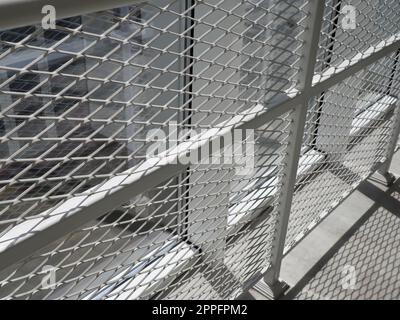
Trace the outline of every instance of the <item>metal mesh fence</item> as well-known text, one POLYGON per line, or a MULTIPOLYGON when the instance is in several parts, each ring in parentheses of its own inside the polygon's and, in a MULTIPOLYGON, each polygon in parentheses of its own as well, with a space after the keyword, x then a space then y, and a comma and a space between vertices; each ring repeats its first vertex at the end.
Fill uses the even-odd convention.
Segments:
POLYGON ((304 30, 297 27, 282 34, 281 27, 293 20, 299 22, 305 14, 293 4, 254 5, 249 1, 204 2, 182 9, 182 1, 161 1, 58 21, 56 30, 43 30, 39 25, 1 32, 0 79, 3 136, 1 147, 2 160, 0 204, 2 212, 1 231, 4 232, 58 204, 65 199, 97 185, 104 180, 139 164, 145 159, 149 144, 146 139, 150 131, 159 128, 168 131, 170 123, 175 122, 175 130, 223 127, 223 123, 244 110, 251 114, 257 104, 262 103, 266 93, 272 97, 293 85, 298 55, 295 51, 302 45, 295 37, 304 30), (269 68, 280 69, 274 78, 265 82, 265 71, 269 68), (265 62, 266 55, 272 62, 265 62), (192 17, 194 8, 197 16, 192 17))
MULTIPOLYGON (((2 75, 3 155, 1 245, 4 250, 47 227, 53 221, 69 214, 64 208, 74 196, 88 189, 92 194, 110 178, 122 176, 127 168, 140 168, 150 144, 145 135, 157 128, 174 130, 223 128, 225 123, 244 110, 251 115, 267 94, 272 97, 293 86, 301 42, 295 38, 304 30, 296 26, 306 14, 291 2, 283 4, 253 3, 245 1, 227 1, 216 4, 212 1, 182 5, 182 1, 155 1, 138 6, 112 10, 58 21, 56 30, 43 31, 38 25, 1 32, 2 50, 0 61, 2 75), (277 70, 274 77, 265 82, 265 69, 277 70), (289 29, 281 31, 286 23, 289 29)), ((237 176, 233 166, 202 164, 188 167, 183 173, 132 199, 128 203, 54 243, 39 253, 1 272, 1 298, 148 298, 154 296, 189 298, 232 298, 245 282, 267 265, 274 224, 274 208, 282 155, 288 132, 289 120, 282 116, 256 131, 255 168, 250 176, 237 176), (56 288, 42 289, 43 269, 52 265, 59 284, 56 288)))
POLYGON ((392 1, 355 1, 351 3, 357 10, 357 29, 349 31, 340 24, 345 1, 326 1, 315 64, 307 62, 313 7, 322 2, 311 0, 186 0, 151 0, 135 5, 58 20, 55 29, 44 30, 39 24, 0 31, 0 261, 0 299, 234 299, 252 282, 274 266, 283 217, 290 213, 285 249, 290 249, 322 218, 386 159, 390 151, 387 143, 395 131, 399 90, 398 52, 393 50, 346 77, 327 84, 330 78, 397 42, 399 5, 392 1), (291 212, 281 212, 282 195, 287 191, 291 144, 299 129, 295 115, 308 100, 304 139, 298 161, 291 212), (28 244, 36 249, 15 260, 12 252, 25 252, 28 244), (315 77, 310 89, 302 82, 310 75, 315 77), (235 153, 242 155, 246 153, 241 163, 234 163, 235 153), (164 134, 165 145, 154 144, 164 134), (202 152, 212 144, 211 152, 205 156, 202 152), (2 257, 12 257, 12 264, 2 257))
POLYGON ((285 146, 289 123, 286 116, 266 125, 256 132, 256 162, 253 175, 249 177, 235 176, 235 168, 231 166, 202 164, 190 167, 178 183, 178 178, 172 178, 149 191, 53 244, 38 254, 10 268, 1 274, 2 287, 1 298, 92 298, 125 299, 158 297, 167 298, 234 298, 244 283, 268 264, 276 215, 274 208, 281 170, 282 150, 285 146), (58 280, 56 288, 43 289, 42 282, 46 268, 53 268, 58 280))
MULTIPOLYGON (((316 70, 317 74, 331 67, 333 72, 337 72, 346 68, 349 64, 364 58, 366 52, 370 52, 386 46, 393 42, 398 40, 400 36, 400 19, 398 12, 400 5, 398 1, 360 0, 328 0, 326 3, 319 45, 319 50, 317 58, 316 70)), ((315 80, 321 80, 318 76, 315 80)))

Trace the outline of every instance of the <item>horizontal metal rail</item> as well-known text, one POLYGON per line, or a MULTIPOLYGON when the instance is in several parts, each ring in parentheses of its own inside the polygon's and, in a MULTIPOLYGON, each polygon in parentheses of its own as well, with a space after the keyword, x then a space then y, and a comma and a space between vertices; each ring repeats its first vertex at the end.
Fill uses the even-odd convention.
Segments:
POLYGON ((144 163, 134 171, 131 170, 115 177, 79 196, 74 197, 68 200, 56 210, 56 217, 51 217, 47 223, 45 218, 41 227, 37 233, 29 234, 16 244, 4 248, 0 255, 0 271, 21 260, 28 255, 40 249, 47 244, 60 238, 88 222, 101 216, 135 196, 144 192, 154 187, 160 182, 177 175, 188 167, 177 163, 176 158, 194 149, 200 149, 202 145, 209 144, 235 129, 255 129, 295 108, 305 108, 304 101, 308 101, 311 97, 326 90, 366 67, 400 48, 400 42, 397 36, 387 40, 388 46, 381 46, 378 50, 370 49, 359 56, 360 60, 354 60, 335 74, 331 71, 322 75, 322 81, 313 83, 311 90, 300 92, 295 91, 271 101, 265 110, 254 112, 247 116, 239 115, 225 124, 225 128, 212 130, 202 137, 196 137, 181 146, 176 150, 168 150, 169 157, 162 159, 152 159, 144 163))

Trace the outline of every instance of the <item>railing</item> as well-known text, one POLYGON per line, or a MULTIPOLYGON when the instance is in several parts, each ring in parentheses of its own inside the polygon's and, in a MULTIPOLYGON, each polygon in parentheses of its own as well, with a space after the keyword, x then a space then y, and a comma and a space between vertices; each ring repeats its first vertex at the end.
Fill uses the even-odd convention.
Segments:
POLYGON ((364 180, 377 170, 388 172, 400 129, 399 93, 400 7, 399 1, 235 0, 67 1, 4 1, 0 2, 0 48, 1 165, 0 178, 0 299, 233 299, 264 277, 274 297, 285 288, 279 276, 282 258, 364 180), (54 4, 58 20, 55 29, 44 29, 39 23, 43 16, 41 7, 54 4), (168 145, 150 158, 148 153, 161 129, 168 132, 168 145), (356 9, 356 28, 347 28, 344 7, 356 9), (231 160, 245 151, 244 164, 231 160))

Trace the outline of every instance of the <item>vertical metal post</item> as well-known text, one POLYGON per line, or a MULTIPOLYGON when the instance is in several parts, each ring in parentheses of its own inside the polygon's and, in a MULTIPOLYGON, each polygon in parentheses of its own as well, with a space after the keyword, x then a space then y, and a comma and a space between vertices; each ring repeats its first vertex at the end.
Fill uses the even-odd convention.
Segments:
POLYGON ((386 178, 388 185, 392 184, 396 179, 394 175, 390 172, 390 168, 397 143, 400 133, 400 97, 398 97, 394 111, 393 119, 392 132, 388 146, 387 153, 387 157, 385 161, 379 170, 379 174, 380 173, 386 178))
MULTIPOLYGON (((302 103, 292 111, 292 122, 286 155, 284 159, 283 176, 281 180, 281 188, 277 204, 278 220, 275 229, 275 235, 273 241, 270 267, 264 277, 264 281, 269 287, 270 291, 261 292, 272 298, 276 298, 281 294, 285 287, 284 283, 280 282, 279 278, 284 250, 285 242, 294 190, 303 137, 306 123, 307 107, 311 94, 310 90, 314 73, 316 63, 319 39, 322 24, 325 5, 325 0, 308 0, 308 15, 303 36, 303 51, 301 60, 299 65, 300 69, 298 89, 305 93, 302 103)), ((254 287, 260 292, 260 287, 254 287)))

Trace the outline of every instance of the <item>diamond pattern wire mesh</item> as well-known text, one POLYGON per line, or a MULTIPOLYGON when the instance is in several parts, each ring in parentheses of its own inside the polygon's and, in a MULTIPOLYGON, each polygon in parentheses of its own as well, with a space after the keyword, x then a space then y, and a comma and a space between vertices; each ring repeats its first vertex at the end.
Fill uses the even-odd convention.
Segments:
MULTIPOLYGON (((398 52, 388 57, 384 58, 348 79, 315 97, 309 102, 308 117, 302 151, 302 160, 299 166, 297 181, 286 242, 287 250, 291 248, 328 214, 363 180, 376 170, 378 164, 383 162, 387 154, 386 143, 392 135, 394 123, 393 118, 393 109, 398 102, 399 84, 398 52)), ((400 38, 400 27, 398 11, 400 7, 398 1, 352 0, 346 1, 330 0, 326 3, 316 64, 314 82, 320 82, 327 73, 337 73, 346 68, 351 64, 365 57, 366 53, 389 45, 400 38), (354 8, 355 28, 349 27, 349 7, 354 8)))
POLYGON ((279 186, 277 178, 280 174, 282 150, 285 146, 289 122, 286 117, 271 122, 256 132, 256 165, 253 177, 235 176, 235 167, 223 165, 205 165, 191 166, 184 180, 178 185, 175 177, 157 187, 51 245, 40 253, 10 268, 1 274, 2 283, 1 298, 72 298, 76 299, 91 298, 124 299, 160 297, 165 298, 232 298, 242 284, 268 263, 269 252, 276 219, 274 207, 276 190, 279 186), (42 289, 43 266, 56 267, 57 285, 56 289, 42 289), (179 185, 187 190, 178 196, 179 185))
MULTIPOLYGON (((295 86, 302 43, 298 39, 304 30, 300 25, 306 14, 303 8, 305 1, 204 1, 183 6, 182 1, 155 1, 138 6, 111 10, 58 21, 56 30, 42 30, 38 25, 1 32, 0 77, 0 96, 3 128, 2 147, 0 244, 3 251, 31 234, 38 233, 46 222, 61 215, 57 210, 72 197, 90 189, 93 194, 104 182, 142 164, 149 146, 146 135, 151 129, 166 129, 173 122, 179 132, 188 128, 201 129, 222 128, 232 118, 260 111, 259 105, 295 86)), ((77 298, 81 299, 186 298, 234 298, 245 282, 268 265, 275 220, 274 204, 281 174, 282 156, 289 130, 290 118, 287 113, 255 131, 255 169, 251 175, 237 176, 232 165, 191 165, 185 172, 134 198, 121 207, 75 231, 1 273, 0 298, 77 298), (54 268, 57 279, 57 288, 43 288, 43 270, 50 266, 54 268)))
MULTIPOLYGON (((187 1, 153 0, 143 4, 59 20, 56 30, 44 30, 39 26, 29 26, 0 32, 0 143, 0 250, 4 251, 46 228, 48 222, 68 217, 64 206, 76 198, 78 207, 88 198, 101 193, 103 187, 124 185, 126 177, 146 163, 146 152, 149 148, 148 133, 154 129, 168 129, 172 122, 178 133, 190 129, 211 131, 216 128, 222 130, 238 124, 270 107, 276 99, 284 98, 298 89, 298 77, 302 68, 304 21, 308 16, 306 0, 221 0, 187 1)), ((239 295, 246 283, 269 266, 278 217, 275 207, 284 175, 286 148, 293 129, 292 116, 290 112, 275 117, 254 132, 255 165, 251 174, 238 175, 233 164, 190 164, 183 172, 136 196, 97 219, 93 220, 6 269, 0 271, 0 299, 232 299, 239 295), (43 286, 43 280, 50 271, 55 271, 56 285, 52 287, 43 286)), ((397 101, 399 87, 397 66, 398 56, 392 54, 310 100, 306 127, 287 239, 287 248, 292 247, 320 218, 326 214, 386 157, 386 141, 392 131, 393 106, 397 101)), ((375 1, 354 3, 361 18, 361 28, 353 31, 341 30, 335 17, 336 1, 327 1, 315 77, 333 67, 335 73, 344 68, 344 59, 363 58, 359 55, 368 48, 385 46, 397 39, 397 4, 393 1, 391 10, 375 1), (371 7, 378 11, 375 16, 369 14, 371 7)), ((177 143, 184 144, 188 138, 185 134, 177 143)))
MULTIPOLYGON (((399 219, 397 215, 383 206, 375 205, 372 213, 368 219, 311 280, 307 286, 295 298, 301 300, 380 300, 397 300, 399 296, 399 245, 399 219), (354 281, 349 278, 353 277, 354 281)), ((399 201, 400 197, 398 192, 394 191, 383 201, 394 202, 399 201)), ((397 184, 395 190, 399 188, 397 184)))
POLYGON ((178 130, 189 128, 213 128, 230 119, 241 111, 248 110, 263 101, 266 91, 271 97, 294 85, 300 42, 294 38, 304 31, 297 27, 284 33, 276 29, 289 21, 300 21, 306 14, 289 2, 267 6, 267 2, 222 1, 217 5, 212 1, 200 3, 188 8, 181 8, 181 1, 157 1, 151 4, 105 12, 59 21, 56 30, 45 31, 37 26, 2 32, 2 53, 0 57, 2 121, 3 132, 2 145, 1 232, 6 232, 18 224, 51 208, 68 197, 88 189, 144 160, 147 148, 146 135, 150 130, 158 128, 167 129, 170 122, 175 120, 178 130), (280 74, 265 82, 265 71, 269 68, 280 68, 280 74), (200 16, 192 18, 189 14, 194 7, 200 16), (182 29, 182 23, 190 23, 190 29, 182 29), (266 55, 272 63, 263 63, 266 55), (181 48, 188 41, 190 46, 181 48))
MULTIPOLYGON (((180 1, 165 1, 159 3, 94 14, 61 21, 56 31, 44 31, 37 26, 2 32, 1 38, 4 46, 0 60, 2 75, 1 92, 4 135, 2 141, 3 164, 2 177, 2 231, 52 207, 61 200, 96 185, 103 180, 137 164, 145 157, 147 131, 156 128, 166 128, 171 121, 177 121, 177 128, 210 128, 263 101, 265 90, 270 94, 279 93, 292 84, 295 70, 292 66, 299 56, 287 50, 299 47, 297 40, 279 39, 268 42, 277 31, 268 24, 263 28, 260 23, 266 18, 267 8, 242 1, 227 2, 217 5, 203 3, 197 5, 202 16, 193 22, 194 36, 187 29, 179 30, 182 23, 180 1), (264 72, 263 58, 270 50, 273 57, 279 56, 281 60, 274 59, 272 67, 282 66, 280 75, 266 88, 262 79, 264 72), (180 48, 182 40, 193 42, 189 47, 193 52, 180 48), (216 28, 210 21, 213 17, 219 21, 216 28), (257 17, 257 24, 251 21, 257 17)), ((286 22, 285 15, 301 20, 301 10, 289 4, 273 6, 268 14, 275 24, 286 22)))
POLYGON ((386 57, 316 97, 310 102, 307 125, 309 129, 305 135, 303 149, 303 161, 300 165, 299 172, 309 171, 299 175, 293 201, 286 244, 288 248, 292 247, 366 178, 387 158, 387 142, 393 133, 393 114, 400 90, 398 79, 394 81, 394 75, 398 72, 396 62, 399 54, 393 54, 389 57, 386 57), (315 163, 315 151, 319 156, 319 160, 315 163))

